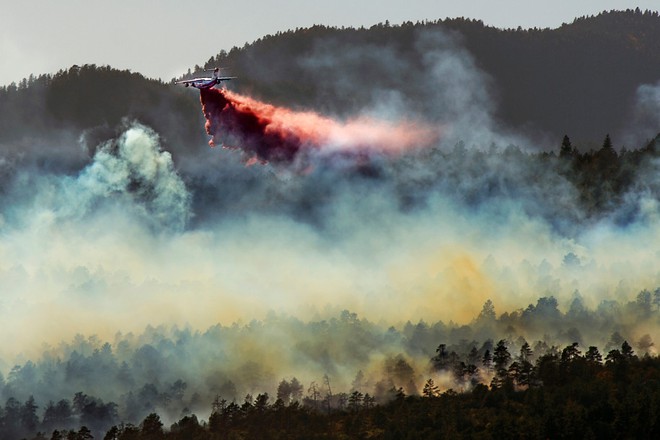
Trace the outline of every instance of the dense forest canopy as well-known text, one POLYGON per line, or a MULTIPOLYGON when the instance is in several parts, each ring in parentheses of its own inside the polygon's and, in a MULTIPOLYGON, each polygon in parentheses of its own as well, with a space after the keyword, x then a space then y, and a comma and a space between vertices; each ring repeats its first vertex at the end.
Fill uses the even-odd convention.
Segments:
POLYGON ((345 434, 350 438, 372 431, 377 438, 388 438, 382 428, 399 423, 401 431, 456 429, 461 436, 472 430, 496 433, 483 419, 506 424, 519 413, 544 422, 532 430, 534 423, 506 428, 535 437, 574 430, 604 432, 627 420, 623 405, 651 405, 651 414, 628 421, 627 429, 649 439, 660 429, 656 416, 660 371, 653 339, 646 333, 630 344, 624 335, 632 336, 637 325, 657 326, 660 307, 660 287, 653 292, 645 291, 626 304, 608 303, 590 311, 576 295, 567 312, 560 312, 555 298, 540 298, 525 309, 497 315, 490 300, 468 325, 418 322, 387 328, 345 311, 328 320, 306 322, 274 314, 261 321, 225 326, 217 325, 202 332, 176 328, 148 328, 141 334, 117 334, 113 343, 81 336, 43 354, 42 360, 15 366, 5 379, 0 378, 1 392, 6 403, 0 415, 2 438, 16 438, 42 432, 87 430, 99 437, 104 433, 127 439, 146 429, 149 418, 158 418, 160 438, 165 438, 163 424, 171 424, 171 438, 191 438, 191 428, 202 438, 228 438, 231 432, 268 432, 310 438, 310 432, 327 439, 338 435, 332 425, 361 422, 345 434), (463 406, 484 412, 479 421, 459 423, 453 418, 407 425, 402 406, 424 411, 442 411, 463 406), (608 397, 599 411, 593 402, 623 383, 648 389, 650 394, 608 397), (581 419, 579 428, 548 416, 547 411, 581 419), (525 408, 545 393, 553 399, 525 408), (289 412, 290 423, 280 426, 282 411, 289 412), (499 402, 509 400, 517 407, 505 411, 499 402), (581 412, 572 413, 571 400, 576 397, 581 412), (377 405, 387 417, 388 422, 378 419, 377 405), (279 334, 287 334, 286 346, 278 342, 279 334), (354 375, 343 378, 349 369, 354 375), (561 402, 557 408, 548 402, 561 402))
MULTIPOLYGON (((53 75, 34 76, 0 90, 0 311, 5 343, 0 346, 0 439, 331 438, 591 437, 656 438, 660 411, 657 342, 660 334, 660 20, 656 12, 629 11, 580 18, 557 29, 494 29, 477 20, 456 19, 350 29, 317 26, 280 33, 212 57, 189 74, 220 64, 240 78, 229 85, 237 96, 248 96, 265 111, 329 121, 347 128, 354 119, 436 127, 438 142, 390 151, 357 148, 347 152, 321 144, 301 162, 246 163, 240 151, 208 148, 198 92, 101 65, 72 66, 53 75)), ((254 114, 238 128, 255 125, 254 114)))

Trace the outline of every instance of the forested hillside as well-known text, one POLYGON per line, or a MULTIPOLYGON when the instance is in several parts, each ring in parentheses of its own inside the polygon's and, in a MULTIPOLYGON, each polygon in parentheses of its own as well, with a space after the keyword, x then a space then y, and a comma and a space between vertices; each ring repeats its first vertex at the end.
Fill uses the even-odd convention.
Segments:
POLYGON ((183 76, 220 65, 239 78, 222 88, 199 91, 105 66, 73 66, 0 88, 0 434, 0 440, 71 440, 416 438, 660 438, 660 90, 660 16, 633 10, 580 18, 557 29, 498 29, 464 18, 353 29, 317 26, 283 32, 218 54, 183 76))
POLYGON ((203 67, 227 66, 241 78, 239 86, 269 100, 341 113, 359 110, 393 91, 399 92, 414 108, 433 113, 435 105, 452 107, 456 102, 429 103, 429 89, 435 86, 427 74, 434 51, 443 50, 448 46, 464 47, 474 59, 477 67, 486 73, 485 81, 494 100, 497 119, 518 130, 539 130, 559 139, 564 133, 580 141, 600 140, 605 133, 618 134, 631 119, 637 87, 643 84, 656 84, 660 78, 660 18, 657 12, 628 11, 605 12, 595 17, 579 18, 556 29, 498 29, 478 21, 459 18, 420 23, 405 23, 399 26, 382 24, 366 29, 339 29, 320 26, 281 33, 217 55, 206 62, 203 67), (442 32, 442 37, 420 41, 420 35, 442 32))
POLYGON ((0 88, 0 150, 6 161, 17 166, 24 164, 32 164, 56 170, 78 170, 88 162, 95 146, 115 133, 122 120, 139 120, 158 130, 169 151, 190 153, 193 149, 203 146, 204 141, 198 104, 198 97, 155 80, 149 80, 137 73, 116 70, 106 66, 84 65, 64 69, 53 75, 32 76, 16 85, 0 88), (80 149, 80 139, 91 151, 80 149))
MULTIPOLYGON (((369 108, 388 106, 394 101, 405 104, 403 110, 421 113, 438 122, 456 103, 455 96, 430 92, 442 86, 442 71, 430 74, 439 58, 466 57, 478 73, 473 87, 483 88, 488 97, 480 105, 492 107, 496 120, 510 129, 529 133, 543 140, 554 139, 557 143, 565 133, 581 144, 600 141, 607 132, 616 137, 635 119, 649 116, 635 114, 636 92, 641 85, 655 85, 660 78, 660 19, 657 12, 629 11, 606 12, 594 17, 584 17, 555 29, 498 29, 478 21, 459 18, 391 26, 387 23, 359 29, 317 26, 270 35, 242 47, 220 52, 191 71, 221 65, 240 78, 231 87, 272 102, 344 116, 369 108)), ((106 67, 75 66, 52 76, 39 74, 0 89, 0 142, 63 128, 90 128, 105 124, 111 127, 122 117, 136 117, 157 129, 171 146, 200 140, 195 108, 196 95, 147 79, 136 73, 116 72, 106 67)))
POLYGON ((640 292, 633 302, 602 304, 595 310, 589 310, 577 296, 567 313, 559 311, 555 297, 541 298, 523 310, 497 315, 490 299, 469 325, 421 322, 386 328, 345 310, 332 319, 306 323, 276 315, 244 325, 215 326, 203 332, 174 328, 148 328, 142 335, 117 335, 112 345, 95 337, 77 339, 45 354, 43 360, 14 367, 5 381, 0 375, 0 395, 6 403, 0 410, 0 437, 5 438, 86 439, 85 433, 110 440, 150 439, 311 438, 464 438, 472 435, 538 438, 593 435, 614 438, 654 438, 660 431, 660 362, 649 334, 628 342, 634 322, 655 327, 660 305, 660 290, 640 292), (305 362, 306 374, 315 371, 311 379, 274 375, 271 366, 287 362, 293 370, 305 362), (242 357, 245 347, 259 347, 253 358, 242 357), (281 333, 287 334, 286 346, 274 343, 281 333), (288 347, 298 347, 299 354, 288 360, 288 347), (374 352, 388 354, 378 361, 368 361, 374 352), (346 367, 352 370, 350 378, 341 378, 346 367), (622 330, 607 335, 613 327, 622 330))

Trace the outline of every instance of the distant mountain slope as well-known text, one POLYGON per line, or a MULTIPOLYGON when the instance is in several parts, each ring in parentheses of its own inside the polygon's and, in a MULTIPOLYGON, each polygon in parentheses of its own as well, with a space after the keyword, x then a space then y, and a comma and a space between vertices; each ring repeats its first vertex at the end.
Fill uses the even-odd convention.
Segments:
POLYGON ((0 88, 0 158, 38 163, 47 162, 48 166, 62 169, 77 168, 92 156, 79 148, 78 139, 83 133, 90 148, 113 136, 123 120, 138 120, 154 128, 162 137, 167 148, 171 150, 187 148, 191 145, 204 146, 203 119, 199 110, 199 96, 157 81, 149 80, 137 73, 117 70, 106 66, 84 65, 62 70, 54 75, 32 76, 15 86, 0 88))
POLYGON ((580 18, 557 29, 502 30, 486 26, 482 22, 460 18, 429 23, 405 23, 400 26, 376 25, 369 29, 340 29, 317 26, 265 37, 242 48, 221 53, 204 64, 230 66, 232 74, 240 76, 240 86, 268 100, 338 112, 355 110, 372 101, 375 95, 394 90, 402 92, 410 101, 423 103, 429 99, 429 84, 424 79, 425 56, 438 47, 428 44, 420 48, 420 33, 439 31, 454 35, 455 42, 465 47, 474 58, 477 66, 490 76, 489 91, 496 100, 496 117, 514 128, 535 127, 559 139, 565 133, 576 139, 601 141, 606 132, 617 133, 629 118, 637 86, 660 80, 660 18, 657 12, 606 12, 594 17, 580 18))
POLYGON ((554 30, 519 32, 497 32, 484 39, 468 38, 468 45, 486 70, 495 78, 500 91, 502 116, 506 121, 517 125, 532 122, 557 135, 562 131, 580 139, 598 139, 607 131, 614 133, 620 131, 628 119, 637 87, 642 84, 657 82, 660 78, 660 19, 657 14, 646 14, 630 12, 612 12, 589 18, 583 18, 554 30))
MULTIPOLYGON (((465 91, 481 97, 473 104, 487 106, 497 122, 509 128, 548 135, 558 146, 565 133, 580 146, 585 140, 599 145, 607 132, 612 134, 615 145, 619 146, 616 136, 629 123, 636 91, 641 84, 655 84, 660 78, 660 18, 656 12, 607 12, 594 17, 580 18, 557 29, 502 30, 484 25, 481 21, 460 18, 392 26, 387 23, 359 29, 342 29, 318 26, 279 33, 214 56, 197 69, 219 65, 229 67, 228 73, 240 77, 228 86, 275 103, 319 111, 343 117, 367 108, 385 111, 398 105, 406 111, 429 115, 431 120, 442 121, 446 112, 463 111, 454 101, 465 91), (451 93, 440 90, 453 84, 443 79, 455 58, 466 71, 450 72, 463 82, 451 93)), ((16 86, 0 88, 0 144, 33 148, 30 139, 64 132, 78 136, 81 130, 93 134, 104 127, 113 130, 123 117, 136 118, 154 127, 164 138, 166 148, 202 147, 205 143, 197 93, 145 78, 139 74, 91 65, 62 70, 54 76, 30 77, 16 86)))

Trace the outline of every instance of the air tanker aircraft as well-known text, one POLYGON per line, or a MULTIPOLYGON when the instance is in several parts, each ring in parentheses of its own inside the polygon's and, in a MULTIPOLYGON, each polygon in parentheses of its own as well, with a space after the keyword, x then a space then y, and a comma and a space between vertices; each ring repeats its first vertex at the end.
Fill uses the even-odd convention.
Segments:
POLYGON ((191 86, 200 89, 209 89, 222 82, 229 80, 235 79, 238 77, 219 76, 220 68, 216 67, 213 71, 213 77, 204 77, 188 79, 188 80, 177 81, 176 84, 183 84, 187 87, 191 86))

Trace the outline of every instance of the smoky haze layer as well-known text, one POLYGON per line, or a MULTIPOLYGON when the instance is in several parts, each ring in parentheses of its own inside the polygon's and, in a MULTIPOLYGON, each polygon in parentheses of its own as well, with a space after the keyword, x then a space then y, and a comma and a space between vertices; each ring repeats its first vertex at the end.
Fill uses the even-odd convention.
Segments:
POLYGON ((170 323, 203 329, 220 322, 226 323, 263 317, 270 311, 302 318, 332 316, 345 308, 376 322, 437 321, 469 322, 488 298, 501 310, 517 310, 543 296, 554 296, 565 309, 577 292, 584 303, 593 308, 608 300, 629 300, 641 291, 658 287, 658 169, 657 146, 646 154, 623 193, 610 192, 608 208, 593 214, 580 202, 581 192, 566 175, 567 161, 541 155, 527 155, 518 150, 490 151, 427 148, 374 158, 367 164, 335 166, 326 160, 306 174, 283 173, 266 166, 245 167, 238 153, 219 150, 210 154, 222 157, 215 179, 181 177, 174 168, 169 153, 160 150, 156 132, 133 123, 118 137, 102 144, 89 165, 76 175, 34 173, 28 168, 15 175, 3 195, 0 280, 3 292, 1 307, 9 342, 1 347, 8 368, 16 355, 37 356, 43 341, 55 345, 80 333, 108 337, 119 330, 139 332, 148 324, 170 323))
MULTIPOLYGON (((594 206, 587 196, 595 195, 576 184, 578 158, 525 153, 513 147, 476 149, 431 147, 405 149, 396 154, 321 158, 304 173, 288 172, 284 163, 246 167, 241 152, 209 149, 209 161, 177 170, 169 153, 161 149, 158 134, 140 123, 130 123, 97 147, 91 162, 76 174, 49 173, 29 167, 12 172, 1 197, 2 215, 0 242, 0 308, 5 338, 2 348, 3 398, 25 401, 32 395, 43 412, 51 402, 82 400, 97 408, 115 408, 118 414, 84 419, 98 434, 119 421, 138 422, 155 410, 169 423, 191 410, 205 417, 215 395, 240 402, 247 393, 276 393, 279 383, 297 378, 306 396, 323 386, 326 374, 335 393, 361 389, 385 403, 395 386, 416 394, 429 376, 443 389, 458 388, 451 375, 432 370, 430 361, 439 343, 461 353, 488 349, 490 340, 505 338, 521 346, 521 337, 538 349, 575 342, 607 348, 628 339, 637 349, 654 354, 653 341, 659 340, 658 305, 660 231, 658 146, 655 142, 639 152, 617 155, 614 163, 633 167, 632 179, 621 188, 595 185, 602 203, 594 206), (500 315, 484 306, 490 300, 500 315)), ((63 426, 74 426, 83 420, 73 416, 63 426)))
MULTIPOLYGON (((49 149, 49 139, 37 141, 44 155, 70 151, 88 158, 77 168, 52 168, 22 161, 2 161, 3 185, 0 194, 0 316, 5 334, 0 350, 4 378, 3 397, 26 400, 32 393, 42 409, 79 391, 118 405, 122 419, 138 421, 154 408, 175 420, 185 409, 202 411, 215 394, 238 400, 246 393, 273 392, 280 380, 322 383, 324 373, 342 391, 357 385, 384 400, 392 385, 419 391, 438 343, 455 344, 458 351, 487 348, 487 340, 523 338, 551 345, 577 342, 605 347, 627 340, 651 353, 659 336, 657 290, 660 285, 660 164, 657 141, 637 144, 637 151, 618 151, 608 142, 589 154, 579 154, 566 138, 559 154, 532 154, 533 142, 496 124, 486 76, 452 36, 432 32, 418 37, 428 75, 421 79, 434 105, 418 113, 400 92, 376 90, 371 104, 355 114, 332 118, 269 105, 234 92, 205 91, 202 98, 214 138, 243 151, 200 149, 204 140, 165 151, 160 133, 143 123, 127 121, 61 148, 49 149), (371 129, 405 127, 442 127, 440 138, 421 136, 416 143, 385 135, 392 147, 375 150, 356 135, 342 146, 349 154, 308 154, 301 151, 333 152, 339 142, 326 131, 310 136, 299 119, 311 118, 315 128, 353 135, 351 120, 371 129), (246 167, 244 154, 269 163, 246 167), (310 166, 297 167, 301 154, 310 166)), ((652 105, 655 94, 647 87, 639 93, 639 124, 648 130, 660 106, 652 105)), ((452 381, 435 377, 444 388, 452 381)), ((355 48, 357 58, 367 49, 355 48)))

